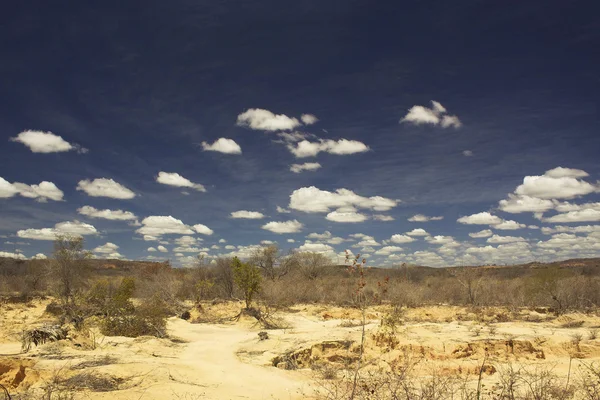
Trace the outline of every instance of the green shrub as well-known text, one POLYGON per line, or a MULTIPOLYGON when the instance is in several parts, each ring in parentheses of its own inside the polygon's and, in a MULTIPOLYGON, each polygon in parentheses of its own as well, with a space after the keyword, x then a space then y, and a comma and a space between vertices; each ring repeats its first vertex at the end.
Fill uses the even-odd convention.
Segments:
POLYGON ((249 263, 242 263, 236 256, 232 263, 234 278, 236 284, 244 294, 246 309, 250 309, 253 296, 260 291, 261 285, 261 276, 260 269, 249 263))

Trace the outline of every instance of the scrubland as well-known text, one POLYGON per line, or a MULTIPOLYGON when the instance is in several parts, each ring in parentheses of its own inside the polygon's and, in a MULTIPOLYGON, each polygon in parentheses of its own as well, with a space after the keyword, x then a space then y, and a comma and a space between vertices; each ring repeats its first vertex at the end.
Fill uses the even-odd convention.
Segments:
POLYGON ((437 269, 404 265, 390 269, 368 268, 358 259, 349 259, 351 267, 330 265, 320 257, 306 254, 290 263, 287 255, 272 264, 258 257, 245 262, 225 258, 190 268, 172 268, 169 264, 86 259, 81 247, 62 259, 22 261, 0 260, 0 383, 12 399, 352 399, 600 399, 600 260, 572 260, 560 263, 437 269))

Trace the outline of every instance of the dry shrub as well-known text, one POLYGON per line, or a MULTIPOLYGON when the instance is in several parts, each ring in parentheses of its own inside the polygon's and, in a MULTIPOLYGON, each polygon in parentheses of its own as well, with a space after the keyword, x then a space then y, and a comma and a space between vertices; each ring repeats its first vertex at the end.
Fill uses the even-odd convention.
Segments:
POLYGON ((162 299, 157 296, 143 302, 130 313, 120 313, 107 316, 102 320, 101 327, 102 334, 109 336, 118 336, 135 337, 147 335, 162 337, 166 337, 166 318, 168 315, 168 308, 162 299))

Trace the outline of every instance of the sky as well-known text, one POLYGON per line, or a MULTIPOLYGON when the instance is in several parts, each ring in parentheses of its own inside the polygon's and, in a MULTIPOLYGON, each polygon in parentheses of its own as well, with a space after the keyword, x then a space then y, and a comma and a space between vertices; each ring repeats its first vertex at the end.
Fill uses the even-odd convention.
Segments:
POLYGON ((317 251, 341 263, 346 250, 364 255, 372 266, 393 266, 404 262, 432 266, 502 264, 600 256, 600 120, 598 110, 600 87, 600 7, 596 1, 492 2, 477 0, 437 1, 220 1, 184 0, 162 1, 50 2, 33 0, 7 3, 0 18, 0 257, 41 258, 52 255, 52 240, 59 234, 82 235, 95 257, 170 261, 175 265, 190 265, 199 253, 209 261, 221 256, 247 256, 258 246, 276 242, 282 250, 317 251))

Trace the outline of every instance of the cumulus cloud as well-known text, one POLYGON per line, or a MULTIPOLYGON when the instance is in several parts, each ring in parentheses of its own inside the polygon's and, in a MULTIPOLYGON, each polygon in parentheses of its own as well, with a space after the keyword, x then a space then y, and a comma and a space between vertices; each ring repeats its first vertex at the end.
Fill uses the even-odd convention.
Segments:
POLYGON ((519 223, 513 220, 505 220, 500 223, 492 226, 493 229, 506 230, 514 230, 526 228, 527 226, 524 224, 519 223))
POLYGON ((415 241, 415 239, 409 236, 400 234, 395 234, 391 236, 391 237, 388 241, 392 243, 401 244, 406 243, 410 243, 415 241))
POLYGON ((445 217, 441 216, 426 216, 422 214, 417 214, 407 219, 410 222, 424 222, 441 220, 445 217))
POLYGON ((314 243, 307 241, 304 244, 298 247, 298 251, 303 252, 327 253, 329 253, 333 254, 335 250, 332 246, 326 244, 320 243, 314 243))
POLYGON ((526 176, 523 181, 523 184, 519 185, 515 190, 515 194, 522 196, 528 196, 543 199, 570 199, 592 193, 600 190, 600 186, 588 183, 578 178, 588 176, 585 171, 571 169, 567 168, 558 167, 548 171, 542 176, 526 176))
POLYGON ((393 253, 395 253, 403 251, 403 248, 396 246, 385 246, 380 249, 376 251, 375 252, 376 255, 389 255, 393 253))
POLYGON ((315 142, 304 140, 297 143, 288 143, 287 149, 298 158, 313 157, 322 152, 337 155, 347 155, 365 152, 369 151, 369 147, 360 141, 344 139, 335 140, 329 139, 320 139, 319 141, 315 142))
POLYGON ((211 235, 215 232, 214 231, 205 225, 201 224, 197 224, 193 226, 194 229, 197 233, 210 236, 211 235))
POLYGON ((86 179, 78 182, 77 190, 83 191, 90 196, 95 197, 106 197, 118 199, 133 199, 136 195, 133 191, 118 183, 112 179, 103 178, 99 178, 92 181, 86 179))
POLYGON ((369 218, 365 215, 356 211, 340 211, 336 210, 336 211, 331 212, 326 215, 326 219, 334 222, 345 223, 356 223, 363 222, 369 218))
POLYGON ((458 117, 453 115, 447 115, 447 111, 446 108, 436 101, 432 101, 432 107, 428 108, 424 106, 416 105, 410 108, 408 112, 400 121, 400 123, 411 123, 415 125, 429 124, 435 126, 439 125, 443 128, 450 128, 448 127, 460 128, 462 124, 458 117))
POLYGON ((202 239, 198 239, 191 236, 182 236, 174 240, 175 243, 181 246, 190 246, 195 245, 200 241, 202 241, 202 239))
POLYGON ((423 229, 421 228, 416 228, 409 232, 406 232, 407 235, 412 236, 426 236, 430 235, 423 229))
POLYGON ((108 242, 103 245, 97 247, 93 249, 94 254, 95 253, 106 254, 111 254, 115 253, 118 254, 118 252, 119 246, 113 243, 109 242, 108 242))
POLYGON ((152 247, 147 248, 147 251, 150 252, 155 252, 157 251, 156 248, 152 247))
POLYGON ((302 114, 301 119, 302 122, 306 125, 310 125, 314 124, 320 120, 314 115, 312 114, 302 114))
POLYGON ((511 213, 534 212, 545 212, 555 207, 555 203, 551 200, 537 198, 524 195, 522 196, 511 194, 509 194, 507 199, 499 201, 499 209, 505 212, 511 213))
POLYGON ((49 200, 59 201, 63 200, 64 194, 53 182, 43 181, 38 185, 29 185, 18 182, 11 183, 0 177, 0 198, 9 198, 18 194, 24 197, 35 199, 41 202, 45 202, 49 200))
POLYGON ((177 173, 171 173, 160 171, 156 179, 157 182, 162 184, 179 187, 191 188, 202 192, 206 192, 205 188, 202 184, 194 183, 177 173))
POLYGON ((475 238, 484 238, 489 237, 493 235, 493 233, 490 229, 486 229, 478 232, 470 233, 469 234, 470 237, 475 238))
POLYGON ((28 147, 33 153, 47 153, 64 152, 74 150, 80 153, 86 153, 87 149, 75 144, 71 144, 65 140, 60 136, 48 131, 48 132, 33 130, 27 130, 18 134, 17 136, 10 139, 12 141, 21 143, 28 147))
POLYGON ((474 155, 473 151, 469 150, 465 150, 461 153, 465 156, 468 157, 470 157, 474 155))
POLYGON ((150 216, 145 218, 141 221, 142 227, 136 230, 139 234, 152 236, 156 237, 167 234, 177 234, 186 235, 193 234, 194 232, 191 227, 183 223, 182 221, 171 216, 150 216))
POLYGON ((292 118, 282 114, 277 115, 268 110, 256 108, 251 108, 237 116, 237 125, 247 127, 254 130, 272 131, 287 130, 291 130, 301 125, 301 124, 296 118, 292 118))
POLYGON ((93 218, 98 218, 110 220, 137 220, 136 215, 130 212, 121 210, 112 210, 108 209, 100 210, 95 208, 87 205, 77 209, 77 213, 93 218))
POLYGON ((240 210, 231 213, 231 218, 238 219, 261 219, 265 217, 265 215, 259 212, 254 211, 240 210))
POLYGON ((278 206, 277 207, 276 209, 278 213, 291 213, 291 211, 282 207, 278 206))
POLYGON ((373 215, 373 220, 387 222, 396 220, 395 219, 395 218, 391 216, 387 215, 383 215, 377 214, 378 215, 373 215))
POLYGON ((582 211, 587 209, 591 209, 595 210, 600 211, 600 202, 590 203, 579 204, 575 204, 567 202, 563 202, 556 205, 555 210, 559 212, 582 211))
POLYGON ((374 210, 377 211, 387 211, 398 205, 397 201, 379 196, 375 196, 367 198, 356 194, 352 191, 347 189, 338 189, 334 192, 325 191, 312 186, 310 187, 304 187, 293 191, 290 197, 290 202, 289 207, 296 210, 312 213, 317 212, 329 212, 333 209, 337 209, 337 211, 341 212, 340 208, 349 207, 354 207, 374 210))
POLYGON ((316 171, 316 170, 321 168, 321 164, 316 162, 312 163, 306 162, 308 163, 298 164, 292 164, 290 167, 290 171, 294 172, 295 173, 300 173, 303 171, 316 171))
POLYGON ((327 231, 324 231, 322 234, 318 233, 311 233, 306 236, 308 239, 325 240, 326 240, 332 237, 332 236, 331 232, 327 231))
POLYGON ((560 167, 556 167, 556 168, 546 171, 544 175, 549 177, 556 178, 572 177, 573 178, 581 178, 589 176, 588 172, 578 169, 566 168, 560 167))
POLYGON ((10 258, 19 259, 26 259, 26 258, 22 253, 12 252, 8 252, 0 251, 0 257, 10 258))
POLYGON ((474 214, 467 216, 463 216, 456 221, 462 224, 475 225, 496 225, 501 223, 504 221, 500 217, 493 215, 488 212, 482 212, 474 214))
POLYGON ((507 236, 493 235, 487 239, 488 244, 489 243, 493 243, 498 244, 516 242, 523 242, 527 241, 525 239, 521 237, 507 236))
POLYGON ((563 233, 585 233, 600 232, 600 225, 586 225, 571 227, 573 226, 564 226, 559 225, 552 227, 542 227, 540 231, 544 234, 563 233))
POLYGON ((81 236, 86 235, 94 235, 98 233, 95 227, 92 225, 80 222, 76 220, 74 221, 57 222, 53 228, 29 229, 19 230, 16 235, 21 238, 37 240, 46 240, 53 241, 58 237, 56 236, 65 235, 81 236))
POLYGON ((41 260, 46 259, 47 259, 47 256, 45 254, 41 253, 38 253, 30 258, 35 259, 41 260))
POLYGON ((281 222, 277 222, 273 221, 263 225, 262 229, 270 231, 276 233, 280 234, 289 233, 295 233, 301 231, 303 228, 303 224, 296 220, 291 220, 289 221, 281 222))
POLYGON ((202 146, 204 151, 213 151, 222 153, 227 154, 241 154, 242 152, 241 148, 233 139, 223 138, 218 138, 212 145, 206 142, 202 142, 202 146))
POLYGON ((459 245, 452 236, 449 236, 438 235, 434 236, 429 236, 425 238, 426 241, 431 244, 442 245, 448 246, 448 245, 452 246, 459 245))
POLYGON ((553 216, 548 218, 544 218, 543 222, 556 223, 564 223, 583 222, 587 222, 600 221, 600 210, 591 208, 586 209, 578 210, 559 214, 553 216))
POLYGON ((158 252, 164 252, 162 253, 168 252, 168 249, 162 245, 157 246, 157 248, 158 252))

